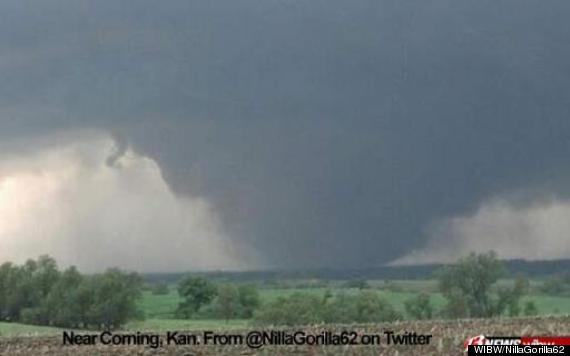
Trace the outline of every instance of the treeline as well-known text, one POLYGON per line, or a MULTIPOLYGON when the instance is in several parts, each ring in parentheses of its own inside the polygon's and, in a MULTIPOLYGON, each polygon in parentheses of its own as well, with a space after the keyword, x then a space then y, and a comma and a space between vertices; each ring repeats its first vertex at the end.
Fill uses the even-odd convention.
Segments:
POLYGON ((48 256, 42 256, 35 260, 29 260, 20 266, 9 263, 5 263, 0 266, 0 320, 18 322, 29 324, 76 328, 103 329, 111 329, 119 327, 129 320, 142 317, 142 313, 136 307, 137 299, 141 297, 142 279, 135 273, 127 273, 117 269, 110 269, 103 273, 94 275, 82 275, 74 266, 60 271, 54 259, 48 256))
MULTIPOLYGON (((195 273, 206 277, 210 280, 257 283, 261 281, 294 280, 303 280, 314 279, 334 281, 341 281, 355 279, 378 280, 419 280, 432 278, 435 271, 447 266, 443 264, 427 264, 423 265, 399 266, 384 266, 365 268, 346 269, 325 268, 321 269, 291 270, 245 271, 241 272, 219 271, 195 273)), ((535 261, 518 260, 503 260, 502 263, 505 268, 505 277, 513 278, 519 275, 524 275, 530 278, 548 277, 570 269, 570 259, 535 261)), ((143 275, 146 282, 152 284, 161 282, 174 283, 187 275, 186 273, 148 273, 143 275)))
POLYGON ((188 276, 179 283, 178 292, 182 299, 176 313, 177 317, 185 319, 250 319, 257 324, 296 325, 303 325, 319 323, 343 323, 392 321, 402 319, 402 315, 396 311, 392 305, 374 291, 370 290, 363 290, 353 293, 338 293, 334 295, 329 291, 322 296, 318 296, 306 293, 295 293, 289 296, 281 296, 270 302, 261 303, 258 290, 254 285, 215 284, 209 280, 203 277, 188 276))
POLYGON ((344 324, 359 323, 388 322, 403 319, 402 315, 386 300, 373 291, 367 290, 362 290, 353 294, 341 293, 334 295, 327 293, 322 297, 303 293, 295 293, 287 297, 281 297, 274 301, 266 304, 255 313, 253 322, 264 325, 286 325, 290 326, 326 323, 340 323, 344 324))
POLYGON ((548 295, 562 296, 569 297, 570 295, 570 272, 564 272, 566 273, 561 273, 554 275, 547 279, 541 287, 542 292, 548 295))
MULTIPOLYGON (((360 323, 387 322, 404 319, 404 315, 363 280, 353 280, 346 282, 347 290, 334 294, 329 291, 319 296, 308 293, 294 293, 288 296, 281 296, 272 301, 261 304, 257 289, 251 285, 215 284, 206 278, 189 275, 178 284, 178 291, 183 301, 178 305, 177 316, 181 318, 216 318, 229 320, 234 318, 249 319, 258 324, 289 325, 302 325, 326 323, 360 323)), ((531 301, 521 306, 521 299, 527 293, 529 286, 528 280, 519 277, 511 287, 497 287, 496 282, 507 273, 503 264, 493 252, 483 254, 472 254, 452 265, 447 266, 434 273, 439 281, 438 290, 446 300, 445 304, 436 309, 428 293, 420 293, 404 302, 406 314, 413 319, 450 318, 483 318, 501 316, 533 315, 537 313, 536 307, 531 301)))
MULTIPOLYGON (((416 320, 438 318, 484 318, 502 316, 534 315, 537 311, 533 302, 528 302, 521 306, 521 299, 528 292, 529 282, 523 278, 517 278, 513 286, 507 287, 497 287, 496 282, 506 274, 505 267, 493 252, 481 254, 472 254, 460 260, 455 264, 444 267, 434 273, 438 280, 438 290, 447 301, 437 310, 428 293, 419 293, 414 297, 404 301, 404 309, 409 317, 416 320)), ((404 316, 376 291, 363 281, 350 281, 351 292, 341 292, 334 295, 328 292, 322 297, 304 293, 297 293, 263 305, 254 315, 254 322, 265 324, 294 325, 324 323, 358 323, 387 322, 404 319, 404 316)))

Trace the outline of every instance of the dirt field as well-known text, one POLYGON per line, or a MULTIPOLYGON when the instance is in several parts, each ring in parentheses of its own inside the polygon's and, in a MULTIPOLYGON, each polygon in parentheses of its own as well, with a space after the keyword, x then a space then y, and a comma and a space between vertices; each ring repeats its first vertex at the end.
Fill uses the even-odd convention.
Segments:
MULTIPOLYGON (((62 346, 63 336, 55 337, 0 337, 0 355, 71 355, 75 356, 88 355, 463 355, 463 343, 466 338, 482 334, 489 336, 570 335, 570 315, 569 317, 502 319, 450 321, 408 322, 375 325, 311 327, 302 329, 308 334, 317 335, 324 331, 340 333, 344 330, 354 331, 360 334, 381 335, 381 345, 369 346, 264 346, 259 349, 252 349, 245 345, 237 346, 194 345, 167 345, 166 335, 161 335, 164 345, 155 349, 145 346, 109 346, 99 344, 95 346, 62 346), (385 331, 393 331, 397 334, 402 334, 406 331, 433 335, 429 345, 421 346, 399 345, 387 345, 385 331)), ((246 335, 250 330, 233 332, 224 331, 223 334, 237 334, 246 335)), ((191 332, 191 334, 203 336, 202 333, 191 332)))

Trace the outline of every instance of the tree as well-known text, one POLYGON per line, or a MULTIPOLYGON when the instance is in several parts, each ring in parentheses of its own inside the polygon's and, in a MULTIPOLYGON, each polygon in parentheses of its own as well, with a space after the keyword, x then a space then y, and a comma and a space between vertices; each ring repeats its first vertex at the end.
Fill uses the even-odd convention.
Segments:
POLYGON ((47 311, 42 305, 53 286, 58 281, 60 273, 58 271, 56 262, 48 256, 41 256, 37 261, 31 260, 26 261, 24 265, 18 266, 8 263, 3 264, 0 268, 0 320, 19 321, 35 324, 48 324, 49 322, 47 311))
POLYGON ((461 318, 465 318, 469 317, 469 311, 468 302, 466 297, 462 291, 458 288, 451 288, 445 295, 447 302, 444 307, 441 313, 443 317, 461 318))
POLYGON ((234 285, 230 284, 221 284, 218 288, 217 296, 214 301, 215 309, 220 316, 227 321, 232 318, 233 318, 238 314, 240 307, 240 298, 238 290, 234 285))
POLYGON ((248 319, 252 318, 255 310, 259 307, 260 303, 259 294, 256 287, 252 285, 244 285, 236 286, 233 284, 222 284, 217 286, 217 292, 216 296, 210 304, 204 306, 194 315, 201 318, 212 318, 228 320, 232 318, 248 319))
POLYGON ((10 295, 13 291, 15 287, 15 280, 14 275, 16 272, 16 268, 11 263, 7 262, 0 266, 0 320, 10 320, 11 312, 9 306, 9 301, 10 295))
POLYGON ((80 328, 85 321, 86 310, 90 307, 81 302, 80 294, 81 292, 81 286, 84 282, 84 277, 78 272, 76 268, 72 266, 67 269, 62 273, 60 278, 48 294, 44 303, 44 309, 48 311, 48 317, 52 325, 62 327, 69 327, 80 328))
POLYGON ((485 317, 492 316, 495 311, 490 299, 490 288, 498 279, 503 273, 503 268, 493 252, 488 252, 490 253, 477 255, 473 253, 467 257, 458 261, 455 265, 448 266, 439 273, 439 281, 440 289, 443 294, 451 303, 455 304, 454 298, 460 296, 466 300, 467 316, 474 317, 485 317))
POLYGON ((529 316, 533 316, 537 314, 538 312, 536 305, 534 302, 535 301, 528 301, 525 303, 524 310, 524 315, 529 316))
POLYGON ((514 287, 510 288, 506 288, 504 287, 499 289, 497 295, 498 293, 497 307, 494 313, 500 315, 505 309, 509 316, 513 317, 518 316, 521 312, 520 304, 520 300, 524 294, 528 291, 529 287, 529 283, 527 279, 519 277, 515 281, 514 287))
POLYGON ((431 303, 430 296, 425 293, 421 293, 416 296, 412 298, 405 301, 404 304, 407 313, 413 318, 417 320, 421 320, 428 319, 432 318, 433 312, 433 307, 431 303))
POLYGON ((7 320, 14 321, 18 321, 20 318, 21 311, 32 307, 33 294, 32 275, 36 268, 36 264, 34 260, 29 260, 22 266, 12 266, 8 274, 7 283, 7 288, 5 298, 5 316, 7 320))
POLYGON ((437 272, 440 290, 448 302, 445 309, 445 315, 453 317, 489 317, 503 314, 506 310, 512 314, 518 313, 518 303, 524 291, 523 285, 518 281, 512 289, 500 289, 496 298, 491 295, 491 288, 504 273, 503 264, 497 258, 494 251, 482 254, 471 253, 468 257, 461 259, 455 264, 444 268, 437 272))
POLYGON ((26 290, 26 298, 25 305, 20 312, 20 318, 22 322, 30 324, 45 325, 50 324, 49 311, 45 304, 47 296, 60 278, 60 273, 58 269, 56 261, 52 258, 46 255, 41 255, 37 261, 30 260, 26 263, 25 285, 23 288, 26 290))
POLYGON ((60 273, 58 269, 56 261, 52 257, 45 255, 40 256, 35 264, 35 269, 32 275, 32 283, 34 291, 33 299, 33 304, 38 304, 48 295, 52 288, 58 281, 60 277, 60 273))
POLYGON ((113 329, 120 326, 130 319, 135 319, 143 317, 137 307, 137 300, 142 296, 142 280, 138 274, 134 273, 126 273, 118 269, 109 269, 104 273, 90 277, 87 281, 87 289, 83 292, 90 291, 92 294, 92 303, 86 318, 86 323, 100 328, 109 329, 113 329))
POLYGON ((261 304, 261 300, 257 288, 253 285, 240 285, 238 288, 239 302, 240 306, 239 317, 243 318, 248 319, 252 317, 255 311, 261 304))
POLYGON ((58 270, 55 260, 48 256, 41 256, 36 260, 29 260, 20 266, 7 263, 0 266, 0 320, 16 321, 33 324, 67 327, 97 327, 112 328, 120 326, 128 320, 142 316, 135 305, 141 295, 142 279, 135 273, 126 273, 116 269, 111 269, 102 274, 86 277, 80 274, 75 267, 70 267, 62 273, 58 270))
POLYGON ((215 286, 205 278, 201 277, 188 276, 179 283, 178 290, 179 295, 184 299, 179 305, 176 314, 181 317, 185 318, 189 318, 203 306, 211 302, 218 292, 215 286))

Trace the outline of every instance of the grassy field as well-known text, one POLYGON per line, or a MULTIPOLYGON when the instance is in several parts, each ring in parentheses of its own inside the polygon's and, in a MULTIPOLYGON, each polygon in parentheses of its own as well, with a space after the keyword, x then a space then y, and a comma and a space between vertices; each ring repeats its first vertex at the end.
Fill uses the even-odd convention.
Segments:
MULTIPOLYGON (((147 318, 158 319, 170 319, 174 317, 174 313, 178 304, 181 300, 174 288, 170 288, 170 293, 163 295, 154 295, 148 291, 144 292, 140 305, 141 309, 144 310, 147 318)), ((267 288, 263 288, 259 290, 262 303, 265 303, 273 301, 280 297, 285 297, 295 293, 304 293, 319 296, 323 296, 327 290, 337 293, 342 291, 349 294, 358 292, 358 289, 341 288, 333 289, 317 287, 319 288, 289 288, 283 289, 267 288)), ((399 311, 404 311, 404 301, 414 296, 417 293, 410 291, 394 292, 382 290, 377 290, 377 292, 396 307, 399 311)), ((432 301, 436 307, 440 307, 444 302, 443 297, 439 294, 433 293, 432 301)))
MULTIPOLYGON (((437 282, 432 280, 423 280, 421 281, 391 281, 387 283, 383 281, 373 281, 369 282, 371 289, 376 291, 399 311, 405 315, 404 302, 421 292, 426 292, 430 294, 435 309, 441 308, 446 301, 441 294, 437 292, 437 282)), ((164 295, 153 295, 150 291, 145 292, 140 305, 150 323, 156 323, 156 319, 172 319, 180 298, 177 293, 175 286, 171 284, 169 293, 164 295)), ((339 284, 333 284, 329 287, 311 287, 263 288, 259 289, 261 299, 263 303, 271 302, 280 297, 284 297, 296 293, 305 293, 319 296, 323 296, 327 290, 334 294, 340 292, 349 293, 357 293, 358 289, 344 288, 339 284)), ((539 315, 570 315, 570 298, 549 296, 538 294, 533 292, 523 298, 522 304, 532 300, 536 305, 539 315)), ((503 280, 497 283, 504 287, 512 284, 512 280, 503 280)), ((531 287, 533 291, 536 287, 537 282, 532 282, 531 287)))
POLYGON ((0 322, 0 336, 9 336, 30 335, 39 336, 54 335, 60 333, 61 329, 49 327, 37 326, 14 323, 0 322))

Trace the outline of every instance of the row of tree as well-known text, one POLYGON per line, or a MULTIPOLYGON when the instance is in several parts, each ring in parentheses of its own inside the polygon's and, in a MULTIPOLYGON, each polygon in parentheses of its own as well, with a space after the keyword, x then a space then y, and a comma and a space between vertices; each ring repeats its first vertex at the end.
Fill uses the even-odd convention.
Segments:
POLYGON ((566 297, 570 296, 570 272, 566 272, 551 276, 550 278, 545 281, 541 288, 542 292, 549 295, 562 296, 566 296, 566 297))
POLYGON ((392 321, 402 319, 402 315, 396 311, 392 305, 374 291, 362 290, 354 294, 340 293, 335 296, 327 292, 323 297, 304 293, 295 293, 286 297, 281 297, 272 302, 263 305, 254 316, 254 322, 263 325, 303 325, 323 323, 367 323, 392 321))
POLYGON ((260 324, 299 325, 325 322, 334 323, 371 322, 396 320, 401 318, 400 314, 396 312, 392 305, 382 298, 374 291, 367 290, 360 291, 356 294, 340 293, 335 296, 330 292, 321 297, 305 293, 295 293, 286 297, 280 297, 269 303, 261 304, 257 288, 252 285, 214 284, 205 278, 189 276, 182 280, 178 287, 178 292, 184 298, 178 307, 177 316, 181 318, 214 318, 227 320, 236 318, 245 319, 251 319, 260 324))
MULTIPOLYGON (((322 323, 357 323, 391 321, 404 318, 388 301, 382 298, 376 291, 370 290, 366 282, 361 280, 349 281, 351 289, 359 289, 355 292, 341 292, 334 295, 329 291, 322 297, 304 293, 296 293, 261 305, 256 287, 248 285, 236 286, 229 284, 216 285, 204 278, 190 276, 181 281, 178 291, 183 299, 178 308, 177 315, 182 318, 222 318, 227 320, 234 318, 252 318, 256 322, 263 324, 273 324, 292 325, 322 323)), ((443 307, 436 311, 428 293, 420 293, 404 303, 407 314, 415 319, 446 318, 481 318, 505 315, 516 316, 522 313, 530 315, 536 313, 536 308, 532 302, 527 302, 523 309, 520 304, 521 299, 528 290, 528 281, 519 277, 511 287, 496 287, 496 282, 506 273, 503 265, 493 252, 482 254, 472 254, 438 271, 436 275, 439 281, 439 290, 447 301, 443 307)))
POLYGON ((35 260, 29 260, 20 266, 10 263, 6 263, 0 266, 0 320, 20 322, 30 324, 77 328, 103 328, 108 329, 117 328, 129 320, 142 317, 142 313, 136 307, 138 298, 140 298, 143 284, 141 279, 136 273, 126 273, 118 269, 110 269, 101 274, 87 276, 79 273, 75 267, 70 267, 63 271, 59 270, 55 260, 48 256, 42 256, 35 260))
MULTIPOLYGON (((110 269, 99 275, 82 275, 73 266, 60 272, 55 261, 46 255, 36 260, 30 260, 20 266, 9 263, 0 266, 0 320, 75 328, 116 328, 128 321, 143 316, 136 306, 143 286, 141 278, 135 273, 126 273, 117 269, 110 269)), ((403 318, 392 305, 364 285, 354 286, 361 289, 355 293, 327 293, 323 296, 298 293, 261 305, 258 291, 253 285, 215 284, 202 277, 187 276, 178 284, 178 291, 182 299, 177 311, 177 317, 184 318, 252 319, 258 323, 294 325, 323 322, 338 323, 390 321, 403 318)), ((439 289, 447 301, 443 309, 435 312, 428 294, 421 294, 405 303, 407 313, 417 319, 428 319, 434 316, 458 318, 475 317, 490 317, 504 315, 516 316, 521 312, 520 301, 529 286, 525 279, 518 279, 513 287, 493 288, 504 272, 502 264, 493 253, 479 255, 473 254, 438 272, 439 289)), ((532 305, 527 304, 522 312, 529 314, 537 309, 532 305)), ((169 290, 162 285, 162 292, 169 290)))

